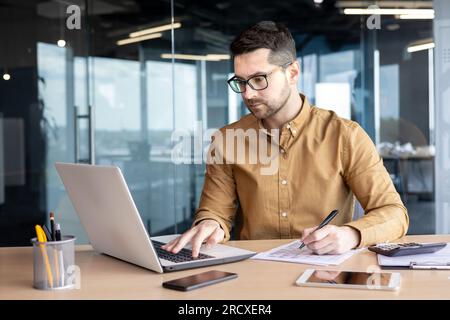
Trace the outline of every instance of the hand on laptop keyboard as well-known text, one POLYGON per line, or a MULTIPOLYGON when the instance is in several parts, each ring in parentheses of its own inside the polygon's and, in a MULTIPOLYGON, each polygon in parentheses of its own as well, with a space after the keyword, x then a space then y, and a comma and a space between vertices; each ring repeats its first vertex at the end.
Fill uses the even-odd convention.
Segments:
POLYGON ((196 258, 192 257, 192 251, 184 248, 176 254, 170 253, 165 250, 164 250, 160 247, 164 244, 162 243, 154 240, 152 241, 155 251, 156 251, 159 258, 167 260, 173 262, 178 263, 190 261, 194 260, 203 259, 214 258, 214 256, 212 256, 200 253, 196 258))
POLYGON ((213 245, 218 243, 224 239, 224 232, 217 221, 209 219, 201 221, 201 222, 184 233, 182 235, 161 247, 167 251, 175 254, 179 252, 186 244, 191 243, 192 245, 192 257, 197 258, 199 254, 200 248, 203 242, 206 242, 206 247, 208 248, 213 245))

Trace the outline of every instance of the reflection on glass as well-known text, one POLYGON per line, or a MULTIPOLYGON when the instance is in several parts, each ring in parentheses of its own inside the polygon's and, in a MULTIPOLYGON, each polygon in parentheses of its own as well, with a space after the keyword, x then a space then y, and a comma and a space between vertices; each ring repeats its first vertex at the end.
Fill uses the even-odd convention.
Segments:
POLYGON ((307 282, 320 283, 347 284, 352 285, 356 285, 369 286, 373 285, 372 281, 376 276, 376 281, 378 286, 388 286, 389 284, 391 275, 388 273, 376 273, 356 272, 321 270, 316 270, 310 277, 307 282))
POLYGON ((74 162, 74 142, 73 111, 74 101, 81 101, 85 79, 80 71, 83 67, 81 58, 75 63, 73 72, 69 67, 71 61, 67 59, 70 48, 61 48, 56 45, 38 42, 37 47, 37 63, 39 92, 40 102, 44 111, 42 126, 44 130, 47 147, 46 148, 46 208, 42 208, 45 212, 54 211, 56 220, 61 224, 64 233, 76 235, 79 243, 86 243, 87 239, 80 224, 77 216, 56 172, 54 162, 74 162), (74 82, 75 92, 67 92, 68 84, 74 74, 74 82))
POLYGON ((337 52, 320 55, 319 60, 320 65, 319 69, 320 71, 319 82, 315 84, 315 104, 319 107, 325 107, 336 112, 341 117, 348 119, 356 120, 352 115, 356 106, 354 99, 356 87, 355 82, 359 72, 359 66, 357 64, 357 52, 354 50, 348 50, 337 52))
POLYGON ((94 94, 97 163, 115 163, 120 164, 121 160, 129 156, 129 143, 140 139, 140 108, 139 63, 135 61, 129 61, 121 59, 102 58, 96 57, 94 60, 94 75, 95 79, 94 84, 94 94))

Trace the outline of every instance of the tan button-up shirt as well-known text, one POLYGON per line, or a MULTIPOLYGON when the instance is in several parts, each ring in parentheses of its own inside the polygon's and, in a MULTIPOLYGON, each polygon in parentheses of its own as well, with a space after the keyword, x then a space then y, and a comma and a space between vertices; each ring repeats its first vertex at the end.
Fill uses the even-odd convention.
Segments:
MULTIPOLYGON (((261 167, 268 167, 267 162, 254 164, 249 161, 241 163, 222 150, 220 154, 223 163, 207 163, 203 190, 195 218, 194 225, 205 219, 215 219, 225 232, 225 241, 230 238, 230 231, 234 221, 238 239, 277 239, 300 238, 304 229, 319 225, 332 210, 339 208, 340 212, 330 224, 351 226, 359 231, 361 236, 359 247, 396 239, 406 234, 409 222, 408 214, 374 145, 370 138, 356 122, 340 118, 334 112, 311 106, 306 98, 301 94, 302 106, 299 114, 279 131, 279 139, 273 139, 274 135, 263 128, 261 121, 251 114, 244 116, 238 121, 222 128, 219 132, 226 138, 225 130, 248 129, 258 130, 266 135, 265 142, 272 146, 276 144, 277 153, 267 153, 276 155, 278 171, 262 174, 261 167), (363 207, 365 216, 353 221, 355 196, 363 207)), ((216 155, 220 148, 212 142, 210 150, 210 155, 216 155)), ((230 141, 224 138, 222 143, 224 150, 230 141)), ((247 152, 250 148, 247 138, 245 146, 247 152)))

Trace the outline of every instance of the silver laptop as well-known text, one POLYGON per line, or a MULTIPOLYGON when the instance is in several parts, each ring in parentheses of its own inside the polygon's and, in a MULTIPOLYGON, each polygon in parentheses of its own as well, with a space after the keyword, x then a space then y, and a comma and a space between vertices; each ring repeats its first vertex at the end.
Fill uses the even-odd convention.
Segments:
POLYGON ((118 167, 77 164, 56 163, 55 166, 92 245, 96 250, 108 255, 160 273, 239 261, 253 256, 255 252, 218 244, 209 249, 201 249, 198 258, 193 259, 190 244, 176 254, 169 253, 159 247, 177 237, 179 235, 169 235, 157 237, 150 237, 145 228, 128 188, 121 171, 118 167))

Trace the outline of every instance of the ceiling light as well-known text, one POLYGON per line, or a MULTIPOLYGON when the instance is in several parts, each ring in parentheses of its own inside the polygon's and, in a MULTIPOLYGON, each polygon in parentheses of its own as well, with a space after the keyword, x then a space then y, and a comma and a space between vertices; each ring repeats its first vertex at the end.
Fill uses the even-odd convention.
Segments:
POLYGON ((344 10, 344 14, 349 15, 428 15, 426 16, 434 15, 434 9, 389 9, 383 8, 385 9, 377 8, 346 8, 344 10))
MULTIPOLYGON (((131 38, 137 37, 149 34, 165 31, 172 29, 172 24, 166 24, 168 25, 164 25, 157 27, 155 27, 138 31, 130 33, 129 36, 131 38)), ((181 27, 181 23, 174 23, 173 25, 173 29, 176 29, 181 27)))
POLYGON ((412 45, 407 48, 407 52, 411 53, 419 51, 426 50, 430 49, 435 48, 435 44, 434 42, 430 42, 428 43, 419 44, 415 45, 412 45))
POLYGON ((400 29, 400 25, 395 23, 396 24, 390 24, 385 27, 390 31, 395 31, 399 29, 400 29))
POLYGON ((10 80, 11 77, 10 74, 6 73, 3 74, 3 79, 7 81, 10 80))
POLYGON ((124 39, 117 41, 117 45, 119 45, 119 46, 128 44, 142 41, 147 40, 154 39, 162 37, 162 35, 161 33, 157 33, 155 34, 151 34, 143 36, 131 38, 124 39))
MULTIPOLYGON (((388 1, 380 0, 375 2, 379 7, 388 8, 433 8, 433 2, 429 0, 424 1, 412 0, 414 1, 400 0, 395 1, 391 0, 388 1)), ((363 1, 351 0, 346 1, 344 0, 338 0, 335 5, 338 8, 345 8, 350 7, 354 8, 363 7, 367 7, 374 4, 374 0, 367 0, 363 1)))
POLYGON ((401 19, 434 19, 435 17, 435 15, 433 14, 430 15, 426 14, 419 14, 421 15, 413 14, 403 14, 398 17, 401 19))
POLYGON ((162 53, 161 58, 166 59, 171 59, 188 60, 213 61, 228 60, 230 59, 230 55, 224 54, 215 54, 199 55, 179 54, 163 54, 162 53))
POLYGON ((228 60, 232 57, 228 54, 208 54, 205 56, 209 59, 226 60, 228 60))
POLYGON ((66 41, 61 39, 57 41, 57 45, 62 48, 66 46, 66 41))

